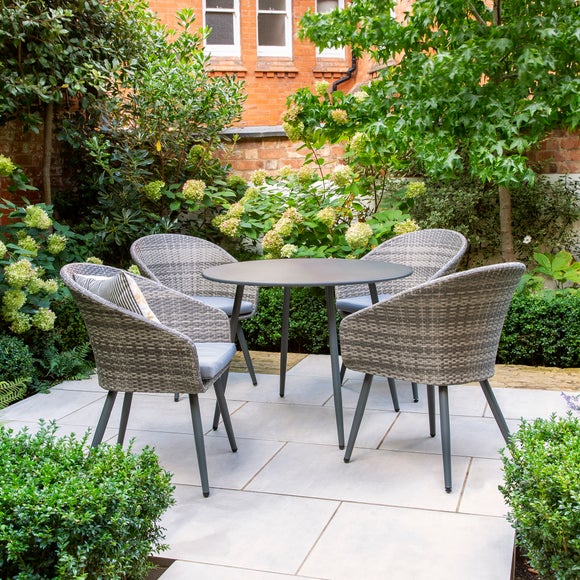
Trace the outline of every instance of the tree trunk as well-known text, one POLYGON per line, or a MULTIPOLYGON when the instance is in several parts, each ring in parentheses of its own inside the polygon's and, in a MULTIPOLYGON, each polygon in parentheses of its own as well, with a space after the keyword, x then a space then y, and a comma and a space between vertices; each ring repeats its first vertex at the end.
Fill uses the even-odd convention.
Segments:
POLYGON ((45 105, 44 112, 44 137, 43 150, 42 171, 43 193, 43 202, 48 205, 52 205, 51 184, 51 178, 50 174, 52 157, 53 137, 53 126, 54 104, 50 102, 45 105))
POLYGON ((502 258, 504 262, 509 262, 515 260, 513 245, 512 222, 511 199, 510 191, 504 186, 499 185, 499 204, 500 224, 501 248, 502 258))

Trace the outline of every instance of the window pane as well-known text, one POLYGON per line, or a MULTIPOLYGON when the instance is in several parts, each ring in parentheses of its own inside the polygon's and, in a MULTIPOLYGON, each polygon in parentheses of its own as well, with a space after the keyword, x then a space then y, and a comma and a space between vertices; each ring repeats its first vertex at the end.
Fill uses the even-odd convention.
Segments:
POLYGON ((326 13, 338 8, 338 0, 317 0, 317 13, 326 13))
POLYGON ((258 15, 258 44, 261 46, 285 46, 285 15, 273 14, 262 14, 264 13, 258 15))
POLYGON ((286 11, 286 0, 259 0, 259 11, 269 11, 273 10, 280 11, 286 11))
POLYGON ((234 10, 234 0, 206 0, 206 9, 223 9, 234 10))
POLYGON ((207 12, 206 15, 206 25, 212 29, 209 36, 205 42, 209 45, 234 45, 234 40, 233 17, 231 14, 224 14, 207 12))

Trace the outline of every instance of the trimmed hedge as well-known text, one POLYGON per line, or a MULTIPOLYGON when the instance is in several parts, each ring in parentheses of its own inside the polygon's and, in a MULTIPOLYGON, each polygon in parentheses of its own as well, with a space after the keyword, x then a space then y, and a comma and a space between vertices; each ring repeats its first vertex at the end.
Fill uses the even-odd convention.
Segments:
MULTIPOLYGON (((568 368, 580 367, 580 295, 563 294, 552 297, 535 295, 516 294, 508 311, 498 351, 497 363, 568 368)), ((324 290, 317 288, 297 288, 292 290, 291 301, 289 340, 289 351, 316 354, 328 354, 328 336, 324 290)), ((252 319, 242 322, 250 350, 278 351, 280 347, 281 320, 283 291, 278 288, 261 288, 258 312, 252 319)))
POLYGON ((497 363, 568 368, 580 367, 580 294, 562 294, 551 297, 536 295, 517 294, 512 301, 505 322, 499 346, 497 363))

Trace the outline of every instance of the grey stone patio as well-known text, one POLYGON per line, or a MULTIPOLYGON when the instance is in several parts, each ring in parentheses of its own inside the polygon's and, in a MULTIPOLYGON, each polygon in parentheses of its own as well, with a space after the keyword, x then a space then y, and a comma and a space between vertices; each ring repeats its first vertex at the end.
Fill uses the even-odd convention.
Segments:
MULTIPOLYGON (((376 379, 351 462, 346 464, 337 445, 329 357, 310 355, 288 372, 285 399, 278 397, 278 375, 259 375, 256 388, 245 373, 230 373, 227 394, 239 451, 231 454, 223 427, 211 430, 214 402, 211 392, 203 396, 202 408, 211 493, 209 499, 202 498, 187 399, 175 403, 172 396, 136 394, 127 432, 138 450, 146 445, 154 446, 164 467, 174 473, 176 503, 163 518, 169 550, 159 555, 174 561, 161 580, 264 580, 290 577, 341 580, 510 580, 514 536, 498 486, 502 480, 499 452, 504 443, 479 386, 450 387, 450 397, 454 487, 451 495, 444 492, 440 440, 429 438, 425 388, 420 386, 420 403, 412 403, 410 385, 399 382, 400 412, 394 413, 385 379, 376 379)), ((57 421, 62 433, 82 433, 96 425, 105 394, 94 379, 61 383, 48 394, 37 395, 0 411, 0 422, 18 429, 26 425, 34 431, 40 418, 57 421)), ((500 388, 495 391, 511 429, 517 429, 521 416, 529 419, 567 411, 565 402, 558 391, 500 388)), ((361 374, 349 372, 342 388, 347 438, 362 379, 361 374)), ((121 403, 116 404, 110 425, 117 426, 121 403)), ((110 428, 105 437, 113 440, 116 429, 110 428)))

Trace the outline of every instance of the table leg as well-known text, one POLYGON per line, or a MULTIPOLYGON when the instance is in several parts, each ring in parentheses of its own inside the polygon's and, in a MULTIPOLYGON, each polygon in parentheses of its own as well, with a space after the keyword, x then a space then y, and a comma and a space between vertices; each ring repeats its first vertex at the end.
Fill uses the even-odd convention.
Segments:
POLYGON ((378 292, 375 283, 369 283, 368 285, 371 298, 371 303, 375 305, 378 301, 378 292))
POLYGON ((288 343, 289 327, 290 295, 290 287, 284 287, 282 318, 281 341, 280 368, 280 382, 279 391, 280 397, 284 397, 285 391, 285 384, 287 364, 288 343))
POLYGON ((233 308, 232 313, 230 318, 231 338, 232 342, 235 342, 239 321, 239 317, 241 308, 241 304, 244 290, 244 285, 237 285, 234 300, 233 308))
POLYGON ((325 291, 328 321, 329 341, 331 364, 331 371, 333 387, 334 402, 338 439, 339 449, 344 449, 344 429, 342 399, 340 373, 338 345, 338 337, 336 323, 336 308, 334 287, 325 287, 325 291))

